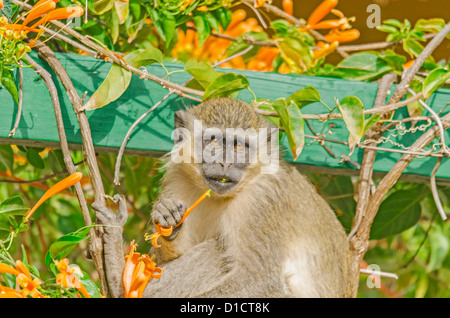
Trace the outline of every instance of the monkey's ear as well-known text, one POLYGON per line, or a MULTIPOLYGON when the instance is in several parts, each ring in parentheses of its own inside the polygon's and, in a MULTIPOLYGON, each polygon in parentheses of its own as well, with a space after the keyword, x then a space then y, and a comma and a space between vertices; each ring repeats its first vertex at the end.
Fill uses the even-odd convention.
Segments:
POLYGON ((175 121, 174 128, 186 128, 188 124, 190 115, 187 111, 181 110, 177 110, 174 115, 175 117, 175 121))

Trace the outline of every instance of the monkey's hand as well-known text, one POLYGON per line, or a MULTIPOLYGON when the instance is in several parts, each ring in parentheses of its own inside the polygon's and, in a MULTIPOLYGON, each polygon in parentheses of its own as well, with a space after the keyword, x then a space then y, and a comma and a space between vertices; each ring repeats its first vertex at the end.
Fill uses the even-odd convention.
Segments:
POLYGON ((163 198, 156 203, 151 215, 154 225, 159 224, 163 227, 167 228, 174 227, 171 236, 161 236, 169 241, 175 239, 178 234, 182 224, 178 226, 177 225, 181 220, 187 208, 185 204, 177 200, 170 197, 165 197, 167 198, 163 198))
POLYGON ((127 218, 127 210, 125 198, 118 195, 115 195, 113 199, 118 205, 118 212, 116 213, 104 205, 95 202, 90 206, 95 210, 98 221, 104 225, 104 233, 102 237, 104 246, 105 269, 108 285, 111 296, 115 298, 124 296, 124 290, 122 280, 122 274, 125 266, 125 262, 123 248, 123 226, 125 225, 127 218))

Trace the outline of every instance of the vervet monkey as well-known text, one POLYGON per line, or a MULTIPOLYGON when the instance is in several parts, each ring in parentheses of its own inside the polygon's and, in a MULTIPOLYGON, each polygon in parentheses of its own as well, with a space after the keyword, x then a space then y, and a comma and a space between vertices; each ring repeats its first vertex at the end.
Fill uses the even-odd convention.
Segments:
MULTIPOLYGON (((230 98, 217 98, 202 103, 185 111, 178 111, 175 116, 175 128, 181 129, 173 154, 181 149, 184 161, 169 159, 162 182, 162 190, 151 215, 154 223, 165 227, 178 225, 186 209, 208 189, 212 190, 210 197, 203 200, 170 236, 158 238, 159 248, 152 248, 157 266, 165 268, 161 278, 151 280, 144 293, 144 297, 351 297, 354 291, 353 280, 350 264, 350 251, 343 228, 332 210, 309 182, 292 166, 280 159, 278 169, 262 171, 271 164, 259 154, 251 156, 251 145, 261 129, 270 130, 271 126, 245 102, 230 98), (246 160, 231 163, 227 154, 234 153, 234 160, 240 155, 246 160), (198 151, 215 158, 212 162, 209 158, 194 158, 198 151), (233 136, 226 133, 226 128, 242 128, 233 136), (201 132, 195 132, 195 123, 201 123, 201 132)), ((278 135, 265 134, 264 146, 268 149, 266 157, 278 156, 268 144, 278 143, 278 135)))

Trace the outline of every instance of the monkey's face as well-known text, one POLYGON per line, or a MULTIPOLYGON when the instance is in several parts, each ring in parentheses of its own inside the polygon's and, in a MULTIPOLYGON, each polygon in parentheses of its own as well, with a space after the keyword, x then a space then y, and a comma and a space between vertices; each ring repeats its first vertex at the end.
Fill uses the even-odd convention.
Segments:
POLYGON ((248 104, 234 99, 226 98, 220 98, 205 102, 187 111, 176 111, 175 116, 175 128, 173 138, 175 146, 171 153, 171 164, 178 164, 184 176, 188 177, 192 185, 196 184, 202 188, 206 186, 219 195, 233 195, 243 189, 246 184, 256 181, 257 176, 268 173, 275 173, 278 168, 278 129, 270 126, 267 122, 260 118, 248 104))
POLYGON ((234 190, 242 179, 244 174, 251 162, 250 158, 251 154, 250 143, 251 136, 247 135, 241 131, 234 130, 231 132, 216 128, 208 128, 203 131, 202 142, 202 163, 200 164, 202 176, 209 187, 218 194, 226 194, 234 190))

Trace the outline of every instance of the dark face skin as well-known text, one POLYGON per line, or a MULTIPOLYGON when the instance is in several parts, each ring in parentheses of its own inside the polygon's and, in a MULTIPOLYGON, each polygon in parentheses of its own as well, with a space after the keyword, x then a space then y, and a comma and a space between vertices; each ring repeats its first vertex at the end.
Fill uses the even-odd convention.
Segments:
POLYGON ((218 194, 225 194, 233 191, 242 178, 245 170, 249 163, 249 148, 248 141, 244 135, 227 135, 219 129, 206 129, 203 134, 203 161, 201 165, 201 172, 206 182, 210 189, 218 194))

